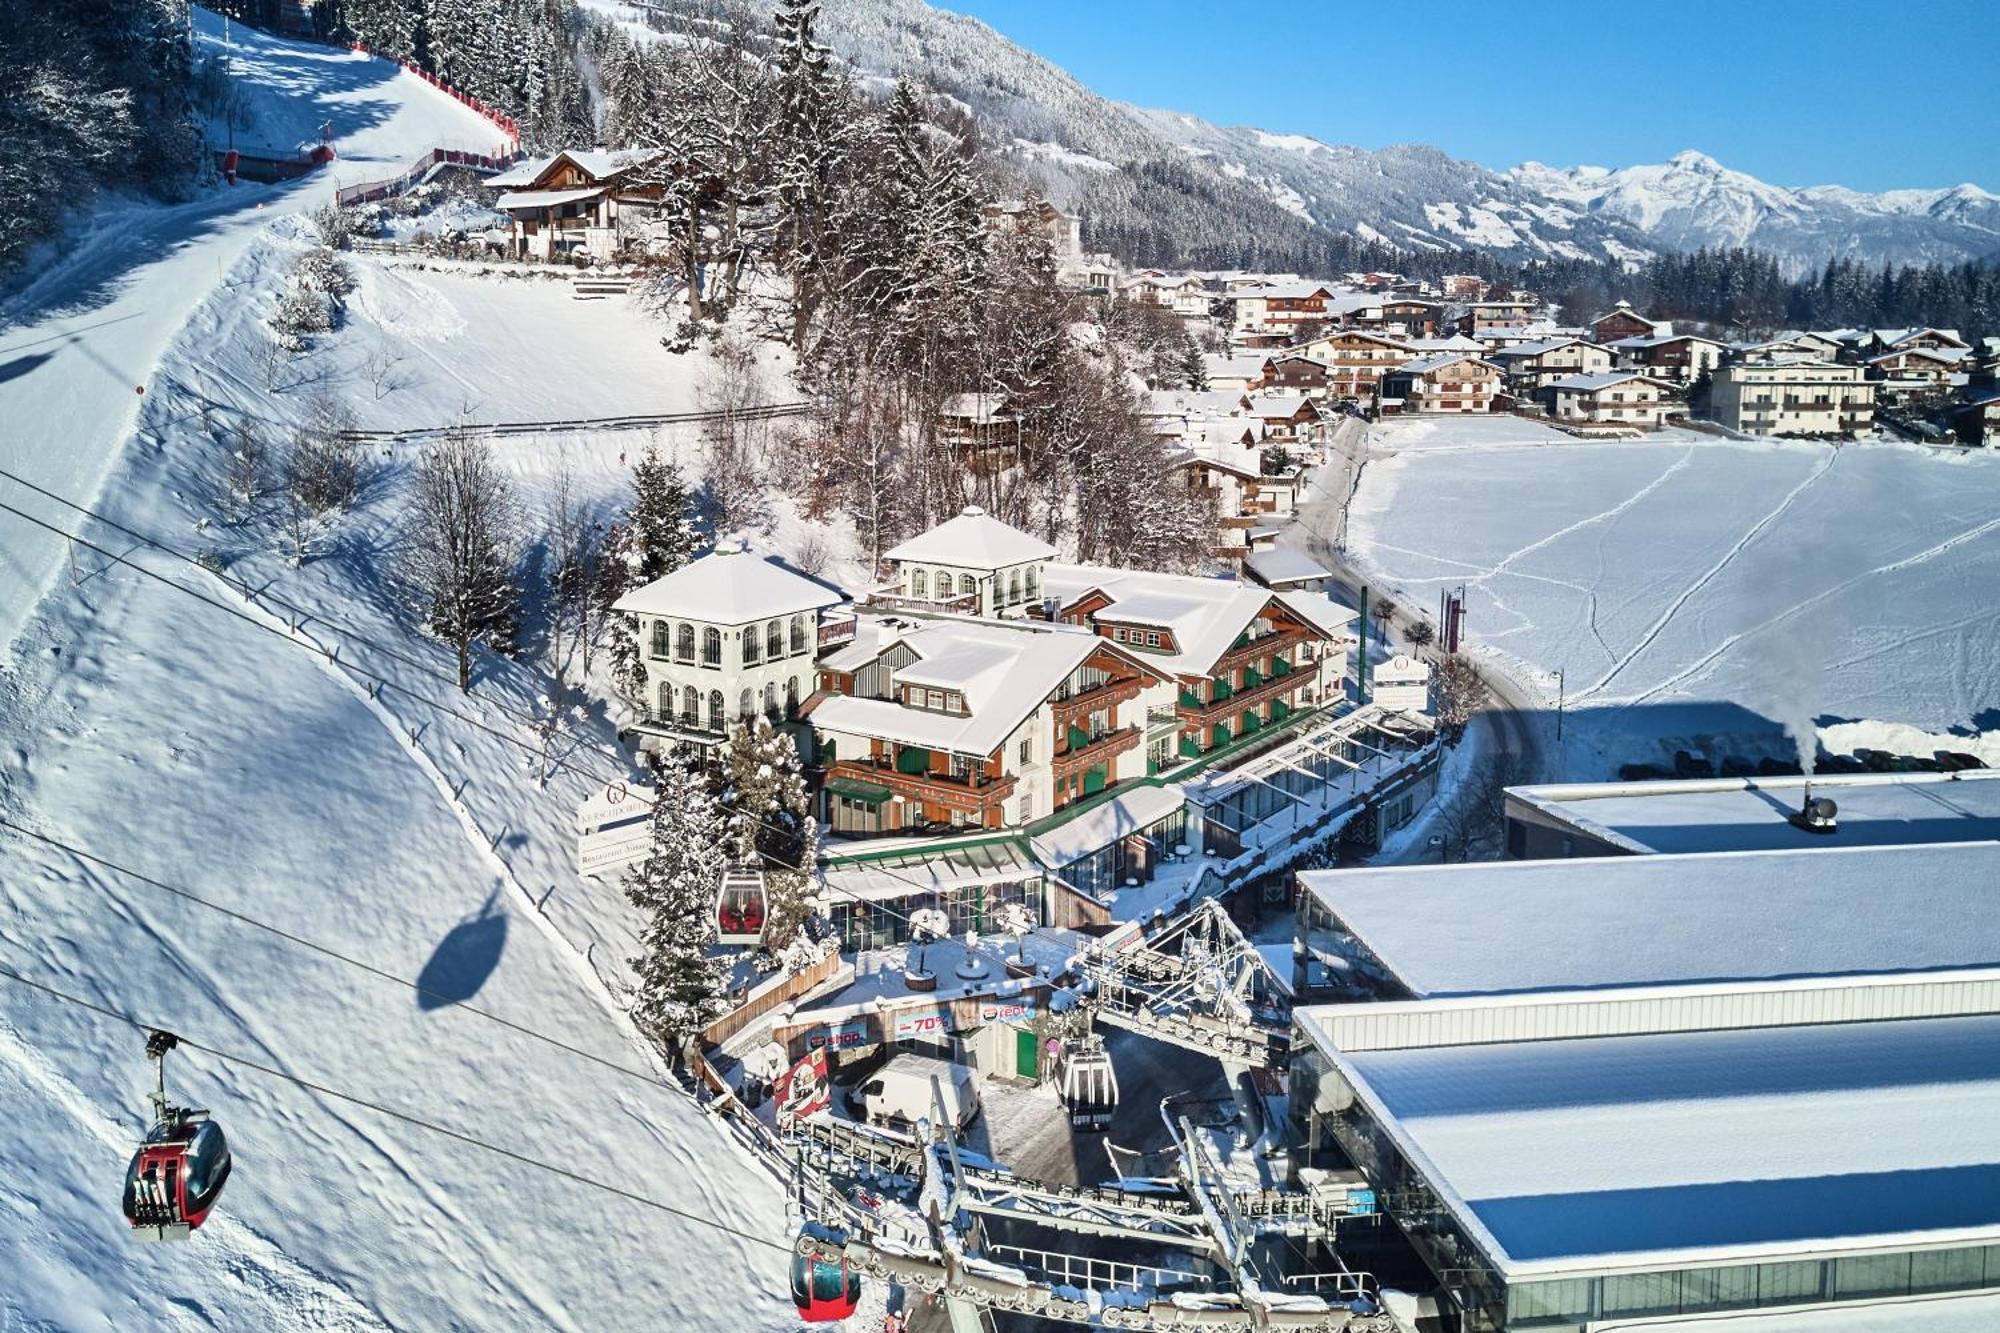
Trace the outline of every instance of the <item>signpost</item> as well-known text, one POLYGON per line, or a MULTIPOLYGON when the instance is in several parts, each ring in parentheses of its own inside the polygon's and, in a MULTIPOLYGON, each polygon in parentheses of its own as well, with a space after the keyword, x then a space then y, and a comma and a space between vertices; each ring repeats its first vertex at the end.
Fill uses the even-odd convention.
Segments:
POLYGON ((580 805, 577 812, 579 874, 598 877, 643 862, 650 844, 653 790, 639 783, 611 782, 580 805))

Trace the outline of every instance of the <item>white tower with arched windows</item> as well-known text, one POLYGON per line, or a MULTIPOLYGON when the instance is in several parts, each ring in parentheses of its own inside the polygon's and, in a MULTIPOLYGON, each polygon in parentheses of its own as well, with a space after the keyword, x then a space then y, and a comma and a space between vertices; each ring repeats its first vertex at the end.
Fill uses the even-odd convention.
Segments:
POLYGON ((736 544, 721 544, 675 572, 620 597, 613 610, 634 616, 647 680, 644 730, 688 745, 719 746, 733 727, 761 713, 780 723, 796 718, 799 705, 813 691, 821 612, 845 602, 843 594, 773 558, 753 553, 736 544))
POLYGON ((1056 548, 995 518, 977 505, 967 507, 957 516, 887 551, 884 558, 897 566, 897 591, 874 600, 892 606, 901 601, 914 609, 988 617, 1020 617, 1042 599, 1042 573, 1056 548))

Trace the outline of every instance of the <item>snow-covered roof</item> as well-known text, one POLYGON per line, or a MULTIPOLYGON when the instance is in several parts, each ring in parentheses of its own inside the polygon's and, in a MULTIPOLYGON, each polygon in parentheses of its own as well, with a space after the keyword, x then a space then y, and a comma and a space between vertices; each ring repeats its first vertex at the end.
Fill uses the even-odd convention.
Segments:
MULTIPOLYGON (((1617 1269, 1662 1269, 1762 1258, 1815 1257, 1835 1251, 2000 1241, 2000 1015, 1967 1016, 1358 1051, 1336 1061, 1386 1131, 1510 1281, 1617 1269)), ((1301 1023, 1312 1033, 1319 1021, 1309 1010, 1301 1023)))
POLYGON ((505 170, 485 178, 481 184, 486 187, 504 189, 531 185, 553 160, 552 156, 523 158, 505 170))
POLYGON ((1253 576, 1266 585, 1275 587, 1283 584, 1309 582, 1329 577, 1331 573, 1302 551, 1289 547, 1275 547, 1248 554, 1244 560, 1245 567, 1253 576))
POLYGON ((1405 363, 1398 368, 1403 373, 1422 375, 1462 362, 1470 362, 1495 370, 1499 369, 1494 363, 1480 356, 1463 353, 1452 352, 1448 353, 1437 353, 1417 358, 1405 363))
POLYGON ((1873 336, 1885 346, 1892 346, 1927 334, 1941 337, 1962 347, 1967 345, 1958 330, 1925 326, 1873 330, 1873 336))
POLYGON ((645 162, 656 151, 640 148, 620 149, 564 150, 556 156, 569 159, 595 179, 602 179, 645 162))
POLYGON ((1404 340, 1407 346, 1414 350, 1425 353, 1457 352, 1484 353, 1485 344, 1475 339, 1461 335, 1453 335, 1445 338, 1410 338, 1404 340))
POLYGON ((810 716, 817 729, 882 738, 962 755, 983 757, 993 752, 1096 651, 1113 652, 1158 675, 1165 669, 1079 627, 1022 621, 927 620, 885 636, 878 617, 862 616, 861 621, 877 621, 874 643, 878 652, 898 640, 917 654, 917 661, 895 670, 894 679, 959 691, 965 699, 966 715, 908 707, 896 700, 836 695, 821 697, 810 716))
POLYGON ((1592 393, 1630 381, 1640 381, 1656 385, 1660 383, 1639 372, 1603 372, 1575 375, 1552 381, 1549 387, 1559 390, 1592 393))
POLYGON ((596 198, 604 194, 607 187, 596 186, 575 189, 530 191, 514 191, 501 194, 495 201, 495 207, 504 211, 518 208, 551 207, 567 203, 596 198))
POLYGON ((1572 346, 1600 347, 1581 338, 1565 336, 1515 344, 1492 353, 1494 357, 1515 358, 1525 358, 1537 356, 1572 346))
POLYGON ((1918 346, 1898 347, 1868 359, 1868 364, 1874 365, 1904 357, 1919 357, 1949 366, 1955 366, 1970 355, 1968 348, 1937 348, 1918 346))
POLYGON ((939 564, 954 567, 989 571, 1053 557, 1056 548, 989 515, 981 506, 967 506, 959 515, 888 550, 885 559, 907 563, 939 564))
POLYGON ((736 625, 839 605, 847 599, 840 591, 789 567, 776 557, 759 555, 726 543, 668 575, 624 594, 613 606, 619 612, 678 618, 718 625, 736 625))
POLYGON ((1526 786, 1508 789, 1508 800, 1630 851, 1680 852, 1863 845, 1891 845, 2000 839, 2000 771, 1973 770, 1954 774, 1930 773, 1836 775, 1811 779, 1812 794, 1834 800, 1838 808, 1838 832, 1830 837, 1798 830, 1786 817, 1802 805, 1808 780, 1802 777, 1526 786))
POLYGON ((1261 394, 1253 399, 1253 412, 1256 416, 1267 419, 1290 418, 1298 414, 1302 409, 1314 407, 1315 403, 1309 396, 1296 393, 1261 394))
POLYGON ((1082 565, 1050 564, 1043 573, 1044 590, 1068 607, 1094 591, 1104 594, 1112 604, 1098 615, 1104 620, 1155 626, 1173 631, 1176 650, 1144 653, 1145 658, 1176 674, 1206 674, 1250 624, 1276 600, 1327 633, 1335 634, 1355 617, 1354 611, 1315 594, 1279 593, 1240 581, 1082 565))
POLYGON ((1726 345, 1720 340, 1699 335, 1656 332, 1651 336, 1618 339, 1604 345, 1611 347, 1632 350, 1639 350, 1682 342, 1702 342, 1721 347, 1726 345))
POLYGON ((939 408, 941 416, 969 421, 975 424, 990 424, 1003 419, 1003 410, 1009 401, 1009 396, 1003 392, 987 391, 948 395, 939 408))
POLYGON ((1178 811, 1186 801, 1178 785, 1151 786, 1143 785, 1132 788, 1032 839, 1029 845, 1037 858, 1045 865, 1058 868, 1112 844, 1121 837, 1144 829, 1178 811))
POLYGON ((2000 843, 1974 842, 1915 847, 1871 847, 1467 863, 1301 873, 1300 880, 1408 990, 1419 998, 1994 966, 2000 966, 2000 901, 1991 888, 2000 871, 2000 843))

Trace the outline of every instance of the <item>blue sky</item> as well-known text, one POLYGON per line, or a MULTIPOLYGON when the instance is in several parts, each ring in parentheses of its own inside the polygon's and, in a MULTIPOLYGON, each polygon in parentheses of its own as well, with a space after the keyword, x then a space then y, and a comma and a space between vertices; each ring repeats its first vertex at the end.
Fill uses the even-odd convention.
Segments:
POLYGON ((1554 165, 1653 163, 1689 147, 1778 185, 1840 184, 1867 190, 1973 182, 2000 193, 2000 0, 1694 0, 1662 5, 1514 0, 1499 5, 1451 0, 1366 5, 1340 0, 932 0, 942 7, 973 15, 1111 98, 1371 148, 1419 141, 1500 169, 1530 158, 1554 165))

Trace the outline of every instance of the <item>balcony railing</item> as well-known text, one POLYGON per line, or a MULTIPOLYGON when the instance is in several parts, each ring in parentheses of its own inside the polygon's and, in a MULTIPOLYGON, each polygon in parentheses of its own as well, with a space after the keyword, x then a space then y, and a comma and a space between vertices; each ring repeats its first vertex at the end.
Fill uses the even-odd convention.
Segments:
POLYGON ((997 804, 1011 794, 1018 781, 1014 776, 1006 776, 988 780, 976 772, 968 777, 956 777, 947 772, 908 773, 899 770, 888 758, 839 759, 827 769, 827 780, 843 777, 884 786, 905 799, 918 800, 965 812, 981 812, 997 804))
POLYGON ((1246 686, 1224 700, 1197 707, 1190 707, 1184 701, 1180 711, 1181 722, 1209 725, 1219 721, 1228 721, 1246 709, 1268 699, 1287 694, 1311 681, 1311 674, 1294 671, 1275 675, 1256 686, 1246 686))
POLYGON ((899 584, 890 584, 868 591, 867 602, 873 608, 936 614, 977 615, 979 608, 978 594, 961 594, 948 598, 918 597, 902 594, 899 584))
POLYGON ((827 621, 818 626, 818 646, 821 651, 849 642, 855 637, 857 630, 857 621, 855 617, 849 616, 843 619, 827 621))
POLYGON ((1089 739, 1087 743, 1055 757, 1052 768, 1054 778, 1059 782, 1078 772, 1109 763, 1115 757, 1137 747, 1142 741, 1142 732, 1136 727, 1127 727, 1101 733, 1089 739))
POLYGON ((1099 709, 1108 709, 1117 704, 1137 698, 1142 688, 1138 679, 1112 680, 1064 699, 1058 698, 1052 704, 1055 723, 1059 731, 1067 727, 1072 719, 1099 709))

